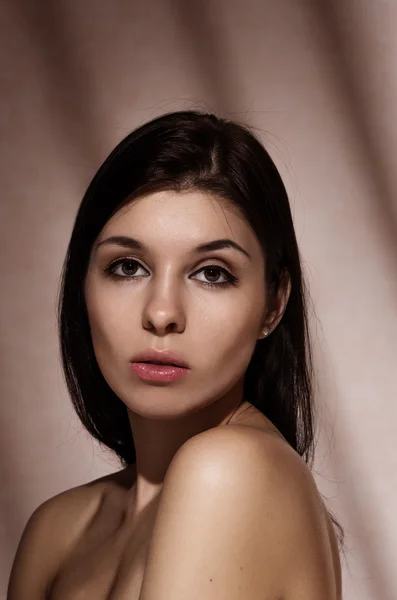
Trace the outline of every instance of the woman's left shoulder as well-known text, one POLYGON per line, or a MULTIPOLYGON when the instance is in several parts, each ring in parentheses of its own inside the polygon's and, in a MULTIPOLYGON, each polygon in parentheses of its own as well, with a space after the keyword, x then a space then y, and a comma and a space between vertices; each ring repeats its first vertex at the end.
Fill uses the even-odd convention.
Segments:
POLYGON ((252 472, 256 478, 259 474, 263 477, 277 476, 281 483, 280 477, 293 478, 302 485, 307 484, 312 491, 317 491, 313 477, 308 467, 302 458, 284 439, 273 432, 249 426, 233 424, 209 429, 189 439, 179 450, 175 459, 180 465, 184 464, 188 468, 199 472, 208 468, 212 470, 218 465, 221 470, 232 470, 236 475, 247 476, 252 472), (197 460, 198 456, 202 460, 197 460))
POLYGON ((301 589, 304 598, 335 598, 333 568, 327 533, 327 528, 319 496, 310 472, 304 462, 281 438, 252 429, 233 425, 207 430, 189 439, 177 452, 166 475, 148 565, 146 588, 142 598, 153 597, 146 591, 165 589, 175 592, 170 597, 181 599, 187 589, 196 591, 195 598, 242 597, 275 598, 281 596, 293 600, 296 596, 292 590, 301 589))
POLYGON ((271 513, 274 509, 282 522, 289 521, 299 525, 298 529, 302 532, 302 523, 321 531, 325 534, 328 526, 326 509, 311 470, 302 457, 280 436, 248 426, 228 425, 207 430, 191 438, 180 449, 175 461, 174 472, 181 484, 207 490, 207 494, 236 494, 236 501, 242 488, 254 498, 260 498, 262 508, 268 507, 271 513))

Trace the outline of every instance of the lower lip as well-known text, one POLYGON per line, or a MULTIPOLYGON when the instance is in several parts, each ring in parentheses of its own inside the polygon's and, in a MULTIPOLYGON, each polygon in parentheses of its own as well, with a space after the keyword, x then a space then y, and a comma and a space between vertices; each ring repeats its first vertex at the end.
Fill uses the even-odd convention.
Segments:
POLYGON ((178 380, 189 371, 189 369, 180 367, 163 365, 152 364, 141 362, 134 362, 130 364, 132 369, 142 380, 157 382, 170 382, 178 380))

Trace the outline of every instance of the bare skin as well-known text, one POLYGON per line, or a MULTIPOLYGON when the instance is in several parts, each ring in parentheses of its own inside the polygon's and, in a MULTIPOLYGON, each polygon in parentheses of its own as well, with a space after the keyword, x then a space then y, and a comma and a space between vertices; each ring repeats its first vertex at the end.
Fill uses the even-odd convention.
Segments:
MULTIPOLYGON (((136 485, 136 467, 132 466, 89 483, 67 491, 49 500, 44 520, 48 524, 39 530, 40 573, 25 570, 23 576, 17 570, 14 575, 15 582, 23 578, 24 590, 29 590, 29 597, 33 600, 77 600, 81 599, 112 600, 139 600, 149 545, 158 505, 158 498, 154 499, 131 519, 131 491, 136 485)), ((238 425, 252 430, 256 430, 286 446, 290 447, 281 434, 267 418, 248 402, 244 402, 225 426, 238 425)), ((340 558, 334 528, 323 504, 334 568, 334 574, 337 590, 334 600, 340 600, 342 591, 340 558)), ((12 585, 7 600, 21 600, 26 597, 26 591, 19 594, 17 586, 12 585)), ((296 596, 280 595, 274 600, 294 600, 296 596)))
MULTIPOLYGON (((45 600, 79 600, 79 598, 95 598, 99 600, 128 600, 138 600, 143 580, 148 548, 158 503, 154 500, 132 521, 125 520, 130 511, 130 491, 136 481, 135 467, 130 467, 80 487, 79 492, 91 500, 86 503, 90 508, 70 542, 72 550, 67 556, 63 557, 60 568, 48 583, 48 592, 45 600)), ((259 430, 267 435, 274 436, 287 443, 272 423, 246 401, 229 424, 241 425, 259 430)), ((341 577, 339 556, 336 537, 328 515, 329 533, 335 567, 335 578, 339 585, 338 599, 341 593, 341 577)))
MULTIPOLYGON (((286 279, 276 299, 270 304, 265 283, 263 251, 252 230, 235 210, 214 198, 200 192, 160 192, 140 199, 117 213, 104 227, 91 254, 85 289, 85 295, 96 359, 108 384, 126 405, 136 452, 136 464, 119 472, 66 492, 50 500, 37 516, 14 568, 8 600, 24 600, 27 589, 32 600, 77 600, 85 598, 101 600, 139 600, 150 540, 165 476, 175 454, 190 438, 213 428, 236 425, 259 431, 291 448, 274 426, 242 396, 244 376, 256 344, 264 329, 271 332, 281 320, 290 292, 290 283, 286 279), (131 370, 130 361, 135 354, 149 348, 178 351, 191 367, 186 379, 160 386, 141 381, 131 370), (249 256, 231 247, 199 253, 193 249, 200 244, 225 238, 233 239, 249 256), (216 268, 215 278, 226 282, 224 269, 238 279, 237 286, 209 287, 204 282, 215 280, 206 270, 216 268), (125 245, 105 243, 112 236, 123 236, 139 240, 148 250, 130 249, 125 245), (117 260, 126 259, 114 269, 120 277, 104 277, 104 270, 117 260), (34 554, 36 563, 29 556, 34 554)), ((340 564, 334 531, 327 515, 336 578, 340 590, 340 564)), ((280 595, 273 600, 295 600, 295 596, 280 595)))

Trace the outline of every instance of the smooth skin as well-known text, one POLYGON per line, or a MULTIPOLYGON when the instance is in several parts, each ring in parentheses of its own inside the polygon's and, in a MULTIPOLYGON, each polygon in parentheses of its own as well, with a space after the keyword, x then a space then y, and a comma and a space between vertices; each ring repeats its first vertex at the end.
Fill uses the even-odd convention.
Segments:
MULTIPOLYGON (((264 256, 256 236, 235 207, 218 198, 196 191, 181 193, 166 190, 139 199, 120 210, 103 228, 92 251, 84 290, 96 358, 107 383, 127 406, 136 452, 135 475, 121 499, 123 518, 119 530, 131 533, 148 506, 156 506, 141 582, 128 574, 128 563, 134 556, 126 548, 114 570, 118 573, 112 589, 97 600, 238 600, 340 600, 335 581, 339 576, 334 535, 313 479, 305 463, 280 435, 266 434, 275 428, 255 409, 250 425, 237 419, 242 407, 251 406, 243 396, 243 378, 256 344, 264 329, 272 332, 282 318, 291 288, 287 278, 276 299, 270 305, 264 275, 264 256), (129 366, 133 355, 149 348, 179 352, 191 368, 183 379, 164 386, 141 381, 129 366), (242 250, 231 247, 202 252, 195 250, 199 245, 225 238, 233 240, 242 250), (237 284, 218 285, 229 280, 228 273, 237 284)), ((32 600, 43 600, 50 581, 62 571, 65 557, 70 554, 75 540, 94 511, 85 489, 85 504, 75 489, 44 503, 32 516, 21 540, 11 576, 8 600, 25 600, 27 588, 32 600), (54 536, 54 523, 63 537, 54 536)))
POLYGON ((194 600, 336 600, 340 593, 335 575, 335 568, 326 515, 312 477, 306 466, 297 454, 279 439, 267 437, 260 432, 237 425, 206 431, 188 441, 174 459, 167 475, 158 512, 139 600, 189 599, 194 600))

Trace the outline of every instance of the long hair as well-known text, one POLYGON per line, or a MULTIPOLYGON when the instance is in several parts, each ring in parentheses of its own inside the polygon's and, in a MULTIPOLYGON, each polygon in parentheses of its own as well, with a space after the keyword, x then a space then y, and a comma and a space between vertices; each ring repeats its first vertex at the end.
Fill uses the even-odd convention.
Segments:
MULTIPOLYGON (((287 193, 277 168, 264 147, 248 127, 214 115, 193 111, 182 111, 163 115, 141 126, 122 140, 103 163, 92 180, 79 207, 62 271, 58 305, 58 321, 62 364, 68 390, 78 416, 89 433, 118 456, 124 467, 136 461, 135 449, 126 407, 105 380, 95 358, 84 295, 84 283, 93 244, 106 223, 122 206, 150 192, 169 190, 181 191, 196 190, 209 192, 238 209, 257 236, 264 253, 267 284, 270 294, 276 294, 284 273, 290 276, 291 291, 287 307, 279 324, 269 337, 258 341, 244 377, 244 396, 275 425, 288 442, 311 468, 314 457, 314 411, 312 377, 312 361, 306 305, 306 293, 301 264, 287 193)), ((339 540, 343 545, 344 531, 329 510, 332 521, 339 531, 339 540)))

